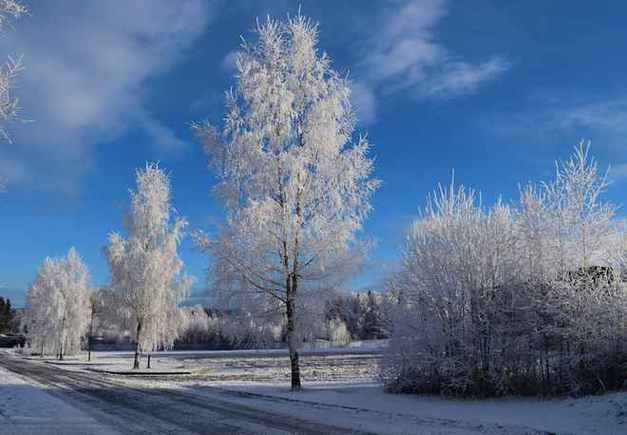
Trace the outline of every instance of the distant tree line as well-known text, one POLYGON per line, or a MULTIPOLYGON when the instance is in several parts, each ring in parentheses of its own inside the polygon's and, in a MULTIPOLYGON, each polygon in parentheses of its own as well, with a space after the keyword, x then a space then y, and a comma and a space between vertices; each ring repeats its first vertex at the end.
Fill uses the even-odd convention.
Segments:
POLYGON ((389 338, 392 326, 391 321, 390 310, 392 301, 387 294, 368 291, 364 293, 355 293, 347 295, 338 295, 326 304, 325 317, 328 322, 336 319, 343 322, 352 340, 368 340, 389 338))
POLYGON ((0 296, 0 334, 7 334, 16 332, 16 326, 14 321, 15 315, 15 311, 12 307, 10 299, 6 299, 0 296))
MULTIPOLYGON (((182 347, 196 345, 212 349, 274 348, 286 345, 287 333, 285 324, 278 315, 276 319, 266 318, 261 321, 250 313, 240 310, 225 310, 196 306, 182 308, 181 330, 175 344, 182 347)), ((369 291, 363 293, 339 294, 326 302, 318 315, 312 317, 306 326, 307 334, 300 335, 302 342, 328 341, 330 346, 347 344, 353 340, 368 340, 388 338, 390 334, 392 302, 386 294, 369 291)))

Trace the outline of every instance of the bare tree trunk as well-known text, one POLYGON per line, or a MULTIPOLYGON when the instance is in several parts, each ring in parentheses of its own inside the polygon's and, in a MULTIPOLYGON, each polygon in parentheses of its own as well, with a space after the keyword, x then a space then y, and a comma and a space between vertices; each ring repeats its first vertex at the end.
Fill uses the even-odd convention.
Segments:
MULTIPOLYGON (((298 342, 298 335, 296 330, 295 313, 295 293, 296 287, 292 285, 294 283, 288 283, 287 292, 287 302, 286 306, 287 322, 287 337, 290 361, 291 369, 291 387, 292 391, 300 391, 302 388, 301 384, 299 363, 298 342)), ((291 281, 289 277, 287 281, 291 281)))
POLYGON ((140 339, 141 327, 141 323, 139 320, 137 323, 136 337, 135 350, 133 369, 138 369, 140 368, 139 361, 140 339))
POLYGON ((90 324, 89 334, 88 341, 88 362, 92 361, 91 360, 91 356, 93 337, 93 332, 94 314, 94 310, 92 305, 90 324))
POLYGON ((65 337, 65 317, 63 317, 62 323, 61 336, 60 343, 59 360, 63 360, 63 353, 65 337))

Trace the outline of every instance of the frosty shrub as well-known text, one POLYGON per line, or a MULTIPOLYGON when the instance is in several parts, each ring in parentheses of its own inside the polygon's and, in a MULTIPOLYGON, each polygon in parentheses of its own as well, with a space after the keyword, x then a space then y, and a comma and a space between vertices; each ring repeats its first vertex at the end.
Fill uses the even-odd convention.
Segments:
POLYGON ((557 165, 555 178, 550 182, 521 189, 521 203, 515 208, 498 202, 492 207, 483 206, 474 192, 463 187, 441 188, 429 198, 425 210, 410 228, 402 254, 401 270, 388 284, 398 299, 393 321, 393 336, 382 366, 382 375, 389 391, 429 393, 469 396, 491 396, 509 394, 584 394, 620 388, 623 382, 627 359, 625 346, 627 302, 626 286, 622 278, 624 271, 624 238, 619 223, 614 220, 615 208, 601 199, 607 181, 588 154, 588 147, 580 144, 568 162, 557 165))
POLYGON ((349 333, 345 323, 339 319, 331 319, 328 323, 328 337, 330 342, 334 345, 347 345, 350 343, 351 339, 350 333, 349 333))

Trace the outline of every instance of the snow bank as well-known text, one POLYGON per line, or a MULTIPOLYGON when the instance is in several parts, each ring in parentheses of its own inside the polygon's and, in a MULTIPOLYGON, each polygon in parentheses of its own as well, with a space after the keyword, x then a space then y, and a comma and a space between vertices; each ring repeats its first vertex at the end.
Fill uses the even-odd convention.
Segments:
MULTIPOLYGON (((456 429, 465 428, 470 434, 476 430, 496 433, 501 426, 503 433, 525 433, 525 429, 562 434, 627 434, 627 392, 573 399, 546 400, 530 399, 461 400, 450 400, 442 398, 384 393, 381 384, 344 384, 307 386, 303 393, 291 393, 287 383, 283 386, 270 385, 258 383, 221 383, 220 387, 242 397, 259 402, 278 399, 300 405, 328 407, 327 413, 344 413, 351 410, 362 415, 374 414, 401 428, 411 421, 430 422, 439 422, 443 428, 456 429)), ((416 426, 417 433, 432 433, 422 431, 416 426)))

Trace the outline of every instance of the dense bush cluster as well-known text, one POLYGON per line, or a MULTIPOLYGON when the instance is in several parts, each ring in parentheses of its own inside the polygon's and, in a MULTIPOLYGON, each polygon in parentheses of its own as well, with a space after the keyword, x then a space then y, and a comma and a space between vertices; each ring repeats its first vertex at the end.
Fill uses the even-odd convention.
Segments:
POLYGON ((327 322, 343 323, 352 340, 361 340, 382 339, 388 337, 391 326, 390 314, 392 301, 389 299, 387 294, 383 294, 370 291, 362 293, 357 293, 346 295, 338 295, 326 304, 325 315, 327 322))
POLYGON ((582 394, 621 388, 627 371, 627 340, 626 325, 627 299, 624 256, 624 233, 615 218, 615 209, 601 198, 607 182, 584 145, 579 145, 570 161, 557 165, 555 180, 522 189, 519 206, 509 206, 498 202, 492 207, 483 206, 475 193, 462 187, 441 189, 431 197, 425 211, 410 229, 404 250, 401 271, 389 284, 398 300, 391 343, 382 366, 382 375, 390 391, 437 393, 451 395, 494 396, 508 394, 582 394))

